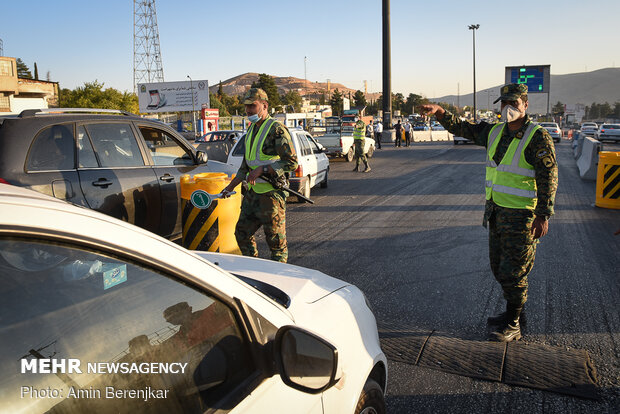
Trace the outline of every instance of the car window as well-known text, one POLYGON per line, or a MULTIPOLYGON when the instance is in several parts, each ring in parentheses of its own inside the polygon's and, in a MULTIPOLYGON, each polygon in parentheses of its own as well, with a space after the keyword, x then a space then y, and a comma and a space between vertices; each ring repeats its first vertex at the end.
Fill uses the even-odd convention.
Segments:
POLYGON ((72 124, 62 124, 49 126, 38 133, 33 142, 29 152, 26 167, 28 171, 70 170, 75 168, 75 145, 72 124))
POLYGON ((296 134, 298 141, 300 145, 300 151, 302 155, 303 156, 312 155, 313 153, 311 148, 305 135, 301 134, 296 134))
POLYGON ((124 167, 143 166, 144 162, 130 124, 120 123, 103 123, 101 124, 87 124, 85 127, 91 139, 99 160, 101 167, 124 167))
POLYGON ((245 148, 246 134, 243 134, 243 135, 239 140, 234 150, 232 155, 235 156, 244 156, 245 154, 245 148))
POLYGON ((620 125, 610 124, 605 124, 607 125, 602 125, 601 129, 620 129, 620 125))
POLYGON ((220 300, 153 269, 134 262, 69 245, 49 244, 33 240, 0 238, 0 337, 0 365, 3 375, 0 386, 4 409, 8 412, 124 412, 204 412, 226 397, 255 371, 245 339, 232 310, 220 300), (77 360, 79 371, 66 371, 59 374, 34 372, 40 360, 49 358, 59 361, 77 360), (38 390, 59 390, 56 398, 34 398, 38 390), (127 398, 126 391, 143 392, 142 397, 127 398), (86 390, 92 398, 71 398, 86 390))
POLYGON ((81 168, 93 168, 99 166, 96 157, 92 144, 84 127, 80 125, 77 129, 78 143, 78 166, 81 168))
POLYGON ((181 165, 194 165, 192 156, 188 149, 181 146, 171 135, 164 131, 156 128, 140 126, 139 129, 145 141, 153 159, 154 165, 162 166, 181 165))
POLYGON ((313 153, 321 153, 322 151, 319 146, 317 142, 315 141, 313 137, 307 134, 306 133, 306 137, 310 145, 311 149, 313 153))

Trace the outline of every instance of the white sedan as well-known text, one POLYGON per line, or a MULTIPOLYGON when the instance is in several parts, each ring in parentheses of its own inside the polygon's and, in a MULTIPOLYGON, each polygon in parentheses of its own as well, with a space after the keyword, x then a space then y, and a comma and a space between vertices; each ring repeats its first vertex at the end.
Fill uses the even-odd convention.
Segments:
POLYGON ((97 212, 18 187, 0 184, 0 365, 3 375, 0 387, 5 412, 44 412, 201 413, 205 412, 264 413, 385 413, 384 396, 387 378, 387 360, 380 347, 375 319, 361 291, 350 284, 310 269, 258 259, 225 254, 192 252, 142 229, 97 212))
MULTIPOLYGON (((300 193, 310 199, 312 188, 319 184, 321 188, 326 188, 328 184, 329 160, 322 145, 315 140, 309 133, 301 129, 291 128, 289 130, 298 161, 298 167, 291 175, 289 179, 290 183, 290 188, 300 193)), ((232 166, 236 171, 241 165, 245 151, 245 139, 247 135, 243 135, 237 142, 228 155, 228 164, 232 166)))

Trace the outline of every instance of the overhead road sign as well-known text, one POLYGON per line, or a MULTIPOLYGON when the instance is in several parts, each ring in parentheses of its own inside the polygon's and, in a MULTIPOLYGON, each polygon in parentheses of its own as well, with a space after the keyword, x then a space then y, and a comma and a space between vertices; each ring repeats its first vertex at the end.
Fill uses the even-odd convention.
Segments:
POLYGON ((550 65, 537 65, 533 66, 511 66, 505 68, 505 84, 511 83, 524 84, 528 85, 528 93, 549 93, 550 87, 550 65))

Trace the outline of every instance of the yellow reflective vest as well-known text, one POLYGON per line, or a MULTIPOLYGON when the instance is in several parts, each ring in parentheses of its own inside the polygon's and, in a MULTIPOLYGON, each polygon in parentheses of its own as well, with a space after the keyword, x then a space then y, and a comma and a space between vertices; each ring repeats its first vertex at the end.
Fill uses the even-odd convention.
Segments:
POLYGON ((365 139, 365 127, 358 127, 356 126, 354 130, 353 135, 354 139, 360 139, 358 140, 365 139))
POLYGON ((530 122, 521 139, 515 138, 513 139, 499 165, 497 165, 493 159, 506 123, 500 123, 494 126, 489 133, 487 144, 486 178, 485 183, 487 200, 493 200, 497 205, 509 208, 534 210, 537 203, 537 190, 534 167, 526 161, 524 153, 525 149, 540 126, 530 122))
MULTIPOLYGON (((279 155, 268 155, 264 154, 262 149, 266 138, 272 127, 277 124, 276 120, 268 116, 258 129, 258 132, 254 132, 257 127, 255 123, 250 126, 246 134, 245 159, 247 164, 251 170, 265 166, 270 165, 274 162, 280 160, 279 155), (251 138, 254 136, 253 141, 251 138)), ((275 190, 274 186, 259 177, 254 184, 248 184, 249 188, 255 192, 260 194, 275 190)))

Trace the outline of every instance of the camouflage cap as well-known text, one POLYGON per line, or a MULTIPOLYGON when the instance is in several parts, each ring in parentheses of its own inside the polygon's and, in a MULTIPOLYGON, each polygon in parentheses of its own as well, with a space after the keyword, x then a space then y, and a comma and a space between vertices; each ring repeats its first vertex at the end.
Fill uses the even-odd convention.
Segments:
POLYGON ((268 96, 264 90, 260 88, 250 88, 246 93, 243 98, 243 104, 251 104, 258 100, 261 100, 268 101, 268 96))
POLYGON ((500 89, 500 97, 492 103, 496 103, 502 100, 511 101, 515 101, 523 96, 527 96, 528 90, 527 85, 523 84, 512 84, 508 84, 504 86, 500 89))

